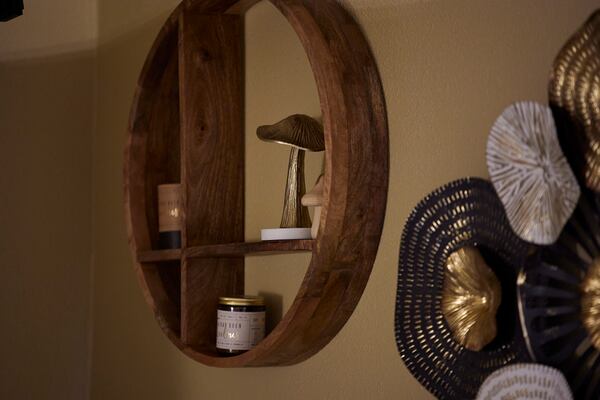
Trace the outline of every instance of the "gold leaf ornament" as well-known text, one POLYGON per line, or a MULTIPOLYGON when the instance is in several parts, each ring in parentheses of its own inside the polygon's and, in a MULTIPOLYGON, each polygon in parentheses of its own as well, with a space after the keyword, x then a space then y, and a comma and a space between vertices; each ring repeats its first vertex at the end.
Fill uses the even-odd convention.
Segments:
POLYGON ((582 283, 582 298, 581 302, 583 323, 590 336, 591 341, 595 348, 600 350, 600 259, 596 259, 589 268, 582 283))
POLYGON ((442 311, 455 340, 466 348, 473 351, 480 351, 495 338, 497 333, 496 314, 501 301, 501 286, 495 274, 487 264, 477 249, 473 247, 464 247, 450 254, 447 260, 442 297, 442 311))
POLYGON ((566 153, 576 172, 585 185, 596 192, 600 192, 600 10, 597 10, 576 33, 574 33, 560 51, 554 62, 549 85, 549 101, 558 118, 559 134, 566 153))

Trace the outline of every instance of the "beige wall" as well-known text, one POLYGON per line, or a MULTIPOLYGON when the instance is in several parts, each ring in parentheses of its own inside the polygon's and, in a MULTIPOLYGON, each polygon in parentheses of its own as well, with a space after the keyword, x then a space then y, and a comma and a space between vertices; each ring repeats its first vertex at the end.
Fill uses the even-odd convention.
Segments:
POLYGON ((27 0, 25 15, 7 23, 0 23, 0 269, 2 286, 0 292, 0 399, 54 399, 79 400, 87 398, 89 393, 90 341, 90 315, 91 203, 91 152, 94 105, 95 60, 93 44, 95 14, 92 1, 70 0, 51 2, 44 0, 27 0))
POLYGON ((8 22, 0 25, 0 59, 16 59, 52 56, 87 50, 95 47, 97 36, 97 0, 62 0, 58 1, 36 0, 25 0, 25 6, 24 15, 8 22))
MULTIPOLYGON (((593 0, 345 0, 364 28, 378 62, 386 94, 390 125, 391 167, 387 219, 373 273, 360 304, 346 326, 326 348, 303 364, 281 368, 222 370, 204 367, 181 355, 162 334, 144 301, 130 260, 123 217, 122 168, 126 124, 136 78, 152 40, 176 0, 98 0, 90 26, 64 34, 72 15, 57 15, 51 28, 40 22, 28 29, 0 23, 0 106, 0 257, 4 285, 0 295, 0 311, 5 318, 1 335, 0 398, 75 399, 86 398, 87 319, 93 317, 93 360, 91 370, 92 399, 345 399, 432 398, 408 373, 398 355, 394 339, 393 320, 399 240, 404 220, 420 198, 440 184, 466 175, 487 176, 484 157, 487 133, 496 116, 511 102, 523 99, 544 101, 549 65, 560 46, 598 3, 593 0), (87 313, 89 255, 93 248, 93 312, 87 313), (84 43, 95 43, 95 25, 99 31, 97 59, 84 43), (97 96, 94 92, 94 68, 97 68, 97 96), (43 32, 50 38, 39 46, 43 32)), ((310 69, 298 41, 286 22, 268 3, 260 3, 247 15, 247 239, 257 239, 260 227, 278 225, 288 153, 284 148, 255 140, 254 128, 295 112, 319 116, 318 101, 310 69)), ((307 255, 247 258, 247 292, 263 292, 281 300, 281 312, 288 308, 306 270, 307 255)), ((321 155, 310 155, 308 183, 312 182, 320 169, 321 155)), ((43 20, 45 13, 31 9, 43 0, 28 0, 29 12, 43 20)), ((57 10, 70 3, 78 0, 62 0, 57 10)))
MULTIPOLYGON (((131 265, 122 218, 121 166, 127 113, 135 80, 150 43, 175 0, 156 1, 144 9, 144 19, 121 12, 119 0, 100 1, 99 127, 95 155, 95 242, 96 266, 95 329, 92 397, 99 400, 137 398, 204 399, 387 399, 391 398, 426 399, 431 397, 408 373, 398 355, 394 339, 393 320, 399 239, 405 218, 419 199, 440 184, 466 175, 487 176, 484 159, 487 132, 497 116, 510 102, 522 99, 544 100, 549 66, 560 45, 597 4, 594 0, 512 0, 346 1, 361 22, 378 61, 386 93, 390 124, 391 160, 390 189, 386 224, 373 274, 358 308, 344 329, 323 351, 302 364, 281 368, 222 370, 204 367, 183 356, 162 335, 142 297, 131 265)), ((277 226, 288 153, 282 148, 257 141, 253 132, 258 124, 273 122, 296 111, 318 116, 318 101, 308 65, 298 41, 288 25, 269 3, 260 3, 247 15, 247 238, 256 238, 261 226, 277 226)), ((289 306, 306 270, 307 256, 248 257, 247 262, 247 293, 261 291, 281 297, 284 311, 289 306)), ((310 164, 311 183, 319 168, 320 156, 312 156, 310 164)), ((130 1, 129 8, 143 7, 146 1, 130 1)))

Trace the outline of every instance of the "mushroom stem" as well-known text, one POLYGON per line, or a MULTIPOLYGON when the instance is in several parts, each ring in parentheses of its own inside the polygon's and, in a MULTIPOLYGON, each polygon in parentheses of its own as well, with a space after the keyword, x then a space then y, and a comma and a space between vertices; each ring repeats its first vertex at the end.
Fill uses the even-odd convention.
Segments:
POLYGON ((304 161, 305 151, 295 147, 292 147, 289 160, 288 173, 284 203, 284 208, 280 228, 296 228, 311 227, 311 221, 307 208, 301 205, 301 199, 305 192, 304 167, 304 161))

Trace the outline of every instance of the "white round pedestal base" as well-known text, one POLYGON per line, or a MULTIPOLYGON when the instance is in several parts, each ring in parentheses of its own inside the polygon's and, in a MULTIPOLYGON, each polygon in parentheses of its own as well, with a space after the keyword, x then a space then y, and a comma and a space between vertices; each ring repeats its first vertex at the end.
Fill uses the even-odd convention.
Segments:
POLYGON ((265 241, 288 240, 294 240, 311 239, 311 228, 276 228, 272 229, 261 229, 261 240, 265 241))

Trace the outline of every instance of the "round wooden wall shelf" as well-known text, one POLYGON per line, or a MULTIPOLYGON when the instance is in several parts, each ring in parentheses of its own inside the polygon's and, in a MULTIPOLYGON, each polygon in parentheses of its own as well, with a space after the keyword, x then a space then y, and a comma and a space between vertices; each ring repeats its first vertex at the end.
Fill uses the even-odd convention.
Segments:
POLYGON ((387 123, 383 92, 375 62, 360 28, 348 13, 334 0, 271 0, 293 26, 307 53, 316 80, 322 109, 326 143, 324 197, 319 234, 316 240, 244 243, 244 146, 243 13, 258 1, 210 0, 187 1, 179 5, 162 28, 148 56, 140 77, 131 114, 124 172, 126 210, 130 244, 146 298, 162 328, 174 344, 192 358, 207 365, 225 367, 288 365, 307 359, 326 345, 344 325, 356 306, 367 283, 375 258, 383 225, 387 195, 389 159, 387 123), (300 289, 290 309, 272 332, 254 349, 236 357, 220 358, 215 348, 216 310, 219 296, 244 292, 244 254, 282 252, 312 251, 312 259, 300 289), (184 218, 181 250, 158 250, 157 184, 182 182, 184 218))

